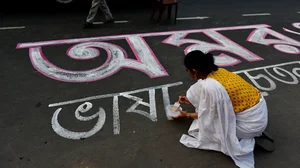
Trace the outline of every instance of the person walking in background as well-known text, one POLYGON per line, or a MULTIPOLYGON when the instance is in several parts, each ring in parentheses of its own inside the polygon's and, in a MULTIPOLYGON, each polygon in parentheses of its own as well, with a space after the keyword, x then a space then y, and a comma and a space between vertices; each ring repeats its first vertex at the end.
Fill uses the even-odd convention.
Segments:
POLYGON ((113 23, 114 21, 114 19, 106 2, 106 0, 93 0, 92 3, 89 13, 89 14, 86 19, 86 21, 84 25, 85 28, 90 28, 94 27, 94 26, 93 22, 97 13, 99 7, 101 11, 102 11, 105 16, 106 21, 103 23, 113 23))

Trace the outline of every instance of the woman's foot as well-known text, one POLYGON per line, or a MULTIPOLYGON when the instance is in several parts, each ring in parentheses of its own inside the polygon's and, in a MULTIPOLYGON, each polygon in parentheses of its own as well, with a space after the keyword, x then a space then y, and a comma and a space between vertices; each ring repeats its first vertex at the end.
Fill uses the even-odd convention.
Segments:
POLYGON ((255 144, 260 147, 269 152, 273 152, 275 150, 274 143, 273 144, 274 140, 265 132, 264 133, 263 131, 262 136, 258 137, 255 137, 255 144))
POLYGON ((274 140, 268 133, 264 131, 262 134, 262 136, 263 136, 272 142, 274 142, 274 140))

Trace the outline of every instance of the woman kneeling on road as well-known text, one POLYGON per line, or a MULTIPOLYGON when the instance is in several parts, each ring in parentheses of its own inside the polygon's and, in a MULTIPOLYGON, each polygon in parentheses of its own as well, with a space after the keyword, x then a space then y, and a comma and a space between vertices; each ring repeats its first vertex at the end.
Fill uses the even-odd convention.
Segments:
POLYGON ((188 132, 189 135, 183 135, 180 140, 181 143, 190 148, 196 148, 206 150, 212 150, 221 152, 231 157, 238 167, 247 168, 254 168, 254 157, 253 152, 255 143, 269 151, 273 151, 273 140, 264 133, 268 122, 268 112, 266 102, 260 91, 236 74, 228 71, 215 65, 213 55, 209 53, 205 54, 200 51, 192 51, 185 56, 184 62, 186 70, 193 79, 198 81, 188 89, 186 96, 183 95, 179 96, 179 103, 184 104, 192 104, 195 108, 196 113, 188 113, 184 111, 180 111, 181 114, 174 118, 183 118, 181 117, 193 118, 194 120, 188 132))

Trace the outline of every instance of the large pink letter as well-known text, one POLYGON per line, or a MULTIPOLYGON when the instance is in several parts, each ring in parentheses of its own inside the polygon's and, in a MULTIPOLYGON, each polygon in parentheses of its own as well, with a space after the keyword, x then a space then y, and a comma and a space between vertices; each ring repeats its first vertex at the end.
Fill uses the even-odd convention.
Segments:
POLYGON ((89 42, 78 44, 72 47, 67 51, 67 55, 73 59, 84 60, 91 59, 96 57, 100 55, 99 50, 95 48, 101 48, 105 49, 108 57, 106 61, 103 65, 98 67, 94 69, 82 71, 72 71, 60 68, 51 63, 43 54, 41 47, 30 48, 29 52, 31 61, 34 67, 40 72, 46 76, 53 79, 61 81, 70 82, 89 82, 103 79, 108 77, 119 71, 123 67, 134 69, 143 72, 152 78, 163 76, 167 76, 167 73, 156 58, 154 54, 145 41, 141 37, 137 37, 128 37, 127 40, 132 49, 136 56, 137 60, 127 58, 127 53, 119 46, 110 43, 104 42, 89 42))
MULTIPOLYGON (((200 31, 203 33, 217 42, 218 43, 211 43, 193 39, 188 39, 184 38, 188 35, 188 33, 182 32, 175 33, 171 36, 162 42, 164 42, 164 43, 176 46, 180 46, 184 44, 190 43, 194 44, 189 46, 184 50, 185 54, 193 50, 200 50, 206 53, 206 52, 217 51, 223 51, 235 54, 249 61, 257 61, 262 60, 264 59, 260 57, 251 52, 237 44, 221 34, 216 31, 212 29, 207 29, 200 31)), ((220 55, 216 56, 215 55, 216 64, 220 66, 230 66, 235 65, 241 62, 241 61, 226 54, 222 53, 220 55)))
POLYGON ((290 54, 299 54, 300 52, 300 50, 296 47, 300 47, 300 42, 297 41, 290 38, 275 31, 265 27, 261 27, 256 29, 248 36, 247 41, 255 43, 264 45, 269 46, 273 44, 273 47, 278 51, 290 54), (270 35, 277 38, 266 38, 267 35, 270 35))

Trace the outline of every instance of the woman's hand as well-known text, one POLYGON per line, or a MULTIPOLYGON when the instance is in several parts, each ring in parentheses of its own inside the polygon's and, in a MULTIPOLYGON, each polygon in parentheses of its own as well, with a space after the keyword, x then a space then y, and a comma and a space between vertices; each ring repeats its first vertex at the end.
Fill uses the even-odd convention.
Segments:
POLYGON ((172 118, 176 119, 181 118, 185 118, 198 119, 198 112, 188 113, 184 111, 180 110, 179 109, 180 113, 178 116, 172 118))
POLYGON ((172 118, 176 119, 181 118, 186 118, 188 114, 187 112, 180 110, 179 109, 180 113, 178 116, 172 118))
POLYGON ((182 95, 179 96, 178 102, 181 104, 191 104, 187 98, 187 97, 182 94, 182 95))

